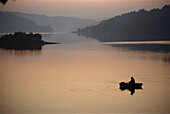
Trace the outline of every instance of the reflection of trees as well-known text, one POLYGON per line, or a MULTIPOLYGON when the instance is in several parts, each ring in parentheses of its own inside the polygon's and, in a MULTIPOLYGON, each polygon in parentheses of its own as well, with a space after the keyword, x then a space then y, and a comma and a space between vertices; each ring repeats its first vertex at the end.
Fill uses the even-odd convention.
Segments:
MULTIPOLYGON (((28 56, 38 56, 42 54, 42 50, 27 50, 23 51, 13 51, 13 56, 23 57, 28 56)), ((10 52, 10 51, 9 50, 9 52, 10 52)), ((12 51, 11 50, 11 52, 12 52, 12 51)))
POLYGON ((15 51, 17 50, 4 50, 0 49, 0 55, 14 56, 20 57, 31 56, 38 56, 42 54, 42 50, 21 50, 23 51, 19 50, 15 51))

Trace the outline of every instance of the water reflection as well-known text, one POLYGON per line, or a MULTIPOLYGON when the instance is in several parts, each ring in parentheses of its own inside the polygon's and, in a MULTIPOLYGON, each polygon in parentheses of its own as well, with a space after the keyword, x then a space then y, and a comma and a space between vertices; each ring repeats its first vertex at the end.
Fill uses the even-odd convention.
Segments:
POLYGON ((124 49, 129 49, 133 51, 144 51, 159 52, 166 53, 170 52, 170 45, 168 44, 109 44, 110 46, 119 48, 124 49))
POLYGON ((125 88, 120 88, 122 87, 118 88, 122 91, 128 90, 129 92, 130 90, 130 95, 133 95, 135 92, 135 90, 143 90, 143 88, 141 87, 137 87, 125 88))
POLYGON ((0 48, 4 50, 14 50, 18 51, 27 50, 42 50, 42 46, 40 45, 26 46, 27 45, 19 46, 15 46, 9 45, 11 46, 1 46, 0 48))
POLYGON ((32 56, 37 55, 35 56, 40 55, 42 54, 42 50, 6 50, 0 49, 0 55, 3 56, 15 56, 19 57, 32 56))
POLYGON ((2 97, 2 101, 0 104, 0 112, 5 113, 89 113, 131 113, 135 112, 142 113, 157 113, 170 112, 169 106, 170 100, 169 98, 170 94, 169 90, 170 84, 170 69, 170 64, 161 60, 165 59, 167 62, 170 57, 170 53, 162 53, 126 50, 120 50, 117 48, 106 45, 101 45, 95 40, 82 37, 77 37, 74 35, 61 34, 59 35, 52 35, 50 39, 43 38, 52 41, 60 41, 62 45, 48 45, 43 47, 42 51, 32 50, 23 51, 5 50, 0 49, 0 94, 2 97), (133 97, 128 97, 130 96, 128 92, 122 92, 118 89, 117 85, 119 81, 126 81, 132 74, 138 81, 144 83, 144 90, 140 91, 136 89, 132 90, 133 97))
POLYGON ((157 61, 161 61, 160 60, 167 63, 170 63, 170 45, 168 44, 106 44, 107 46, 112 47, 113 51, 119 51, 119 55, 121 51, 122 55, 123 53, 127 55, 132 58, 144 59, 148 59, 157 61))

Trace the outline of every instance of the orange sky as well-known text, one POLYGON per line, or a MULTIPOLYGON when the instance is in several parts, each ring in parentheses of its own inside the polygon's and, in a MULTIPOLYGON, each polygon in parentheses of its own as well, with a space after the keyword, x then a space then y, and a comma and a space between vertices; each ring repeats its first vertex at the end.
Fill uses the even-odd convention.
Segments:
POLYGON ((138 10, 142 8, 149 9, 147 10, 154 8, 160 8, 166 4, 170 4, 170 0, 16 0, 15 2, 11 0, 9 0, 9 1, 4 7, 1 3, 0 6, 0 11, 16 11, 21 12, 34 13, 43 14, 51 16, 71 16, 83 18, 96 18, 111 17, 119 14, 124 13, 129 11, 138 10))

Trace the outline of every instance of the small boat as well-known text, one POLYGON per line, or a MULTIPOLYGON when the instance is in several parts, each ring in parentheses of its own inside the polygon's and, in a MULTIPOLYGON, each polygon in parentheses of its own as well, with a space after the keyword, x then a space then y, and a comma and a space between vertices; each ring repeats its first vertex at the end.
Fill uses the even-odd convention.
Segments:
POLYGON ((122 82, 118 84, 120 85, 120 88, 121 90, 130 89, 142 89, 142 85, 144 84, 140 83, 131 84, 123 82, 122 82))

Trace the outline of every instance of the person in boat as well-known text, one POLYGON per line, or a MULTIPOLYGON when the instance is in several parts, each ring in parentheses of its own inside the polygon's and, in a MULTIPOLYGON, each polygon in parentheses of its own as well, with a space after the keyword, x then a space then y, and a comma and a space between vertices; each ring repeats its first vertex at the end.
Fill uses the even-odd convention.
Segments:
POLYGON ((131 85, 135 84, 135 80, 132 76, 131 79, 129 82, 130 86, 131 85))

